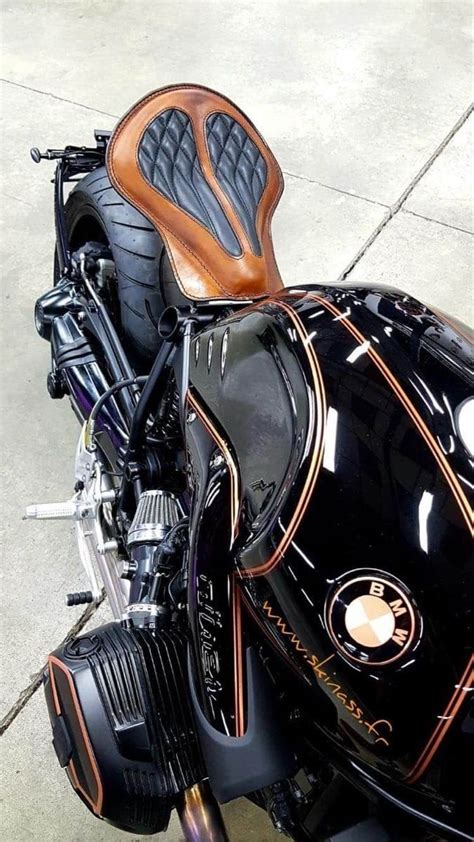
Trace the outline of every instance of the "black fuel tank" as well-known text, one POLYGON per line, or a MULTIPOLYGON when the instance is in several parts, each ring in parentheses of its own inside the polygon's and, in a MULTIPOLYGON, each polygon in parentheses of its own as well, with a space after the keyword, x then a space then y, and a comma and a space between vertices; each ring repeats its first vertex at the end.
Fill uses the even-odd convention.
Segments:
POLYGON ((211 673, 201 687, 203 709, 214 722, 234 702, 225 695, 226 674, 237 697, 230 719, 239 720, 240 635, 257 623, 287 666, 289 686, 295 682, 309 725, 329 738, 339 756, 360 769, 358 773, 407 801, 426 798, 425 809, 466 827, 468 808, 467 784, 463 775, 473 731, 467 712, 474 679, 473 636, 474 567, 471 542, 474 480, 473 365, 469 331, 398 291, 386 288, 345 288, 307 287, 286 290, 201 332, 194 342, 191 364, 187 438, 195 490, 193 525, 194 544, 190 599, 198 606, 202 587, 216 599, 221 586, 220 609, 234 611, 233 629, 214 635, 210 652, 198 623, 194 629, 195 655, 211 673), (221 570, 232 572, 233 590, 221 584, 221 570), (233 667, 224 667, 233 640, 233 667))

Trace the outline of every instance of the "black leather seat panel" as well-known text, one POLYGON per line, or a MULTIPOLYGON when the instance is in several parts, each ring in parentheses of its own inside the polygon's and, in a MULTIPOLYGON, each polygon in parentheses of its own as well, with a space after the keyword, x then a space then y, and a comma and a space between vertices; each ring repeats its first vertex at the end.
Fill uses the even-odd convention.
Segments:
POLYGON ((258 148, 240 124, 227 114, 220 112, 209 115, 206 123, 206 134, 210 157, 216 177, 232 204, 249 238, 253 253, 261 256, 261 247, 256 228, 256 219, 259 203, 265 187, 267 176, 267 167, 265 161, 258 148))
POLYGON ((149 183, 164 196, 199 222, 212 234, 230 255, 238 258, 242 253, 241 246, 218 199, 206 180, 198 156, 190 118, 180 109, 168 109, 155 118, 147 128, 141 140, 138 151, 138 161, 143 175, 149 183))

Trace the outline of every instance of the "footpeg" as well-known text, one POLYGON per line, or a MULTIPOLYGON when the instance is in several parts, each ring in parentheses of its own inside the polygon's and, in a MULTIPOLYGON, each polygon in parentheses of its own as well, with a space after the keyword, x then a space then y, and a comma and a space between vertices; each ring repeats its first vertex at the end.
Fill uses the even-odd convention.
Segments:
POLYGON ((25 511, 24 519, 44 519, 53 520, 70 519, 74 520, 95 516, 89 505, 82 503, 72 498, 71 500, 61 503, 35 504, 28 506, 25 511))
POLYGON ((91 590, 84 592, 78 592, 70 593, 66 595, 66 605, 69 607, 80 605, 88 604, 93 602, 94 598, 91 590))
POLYGON ((75 528, 80 559, 86 573, 88 590, 69 593, 65 596, 67 606, 79 606, 101 603, 103 596, 101 580, 106 590, 113 615, 119 620, 129 600, 130 582, 120 578, 117 568, 119 557, 119 546, 116 534, 111 521, 111 506, 115 501, 118 490, 104 471, 96 453, 87 451, 83 427, 79 440, 76 454, 74 494, 64 502, 29 505, 25 510, 24 519, 44 521, 49 520, 60 520, 72 522, 75 528))
POLYGON ((35 504, 28 506, 25 511, 24 519, 70 519, 74 518, 76 510, 76 505, 75 501, 71 500, 63 503, 35 504))

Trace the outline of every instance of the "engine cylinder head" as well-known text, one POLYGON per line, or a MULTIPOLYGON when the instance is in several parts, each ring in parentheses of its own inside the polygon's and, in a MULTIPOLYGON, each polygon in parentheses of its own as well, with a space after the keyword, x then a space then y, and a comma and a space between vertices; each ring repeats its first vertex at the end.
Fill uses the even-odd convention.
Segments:
POLYGON ((187 676, 188 639, 185 633, 173 628, 154 633, 110 623, 61 645, 50 657, 45 678, 45 692, 53 733, 53 742, 60 764, 68 769, 71 784, 92 812, 121 829, 137 835, 158 833, 166 829, 172 808, 181 794, 201 781, 205 773, 190 700, 187 676))

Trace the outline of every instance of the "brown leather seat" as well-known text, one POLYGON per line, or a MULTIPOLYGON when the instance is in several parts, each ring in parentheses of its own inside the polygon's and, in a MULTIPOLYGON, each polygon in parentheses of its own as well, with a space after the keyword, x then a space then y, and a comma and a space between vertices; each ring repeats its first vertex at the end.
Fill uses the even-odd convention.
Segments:
POLYGON ((149 219, 162 236, 179 290, 191 300, 246 299, 264 296, 281 288, 282 284, 274 256, 270 227, 272 216, 283 189, 281 170, 266 143, 246 116, 226 98, 211 90, 197 85, 183 84, 160 89, 143 98, 118 123, 108 146, 107 165, 110 178, 117 191, 149 219))

